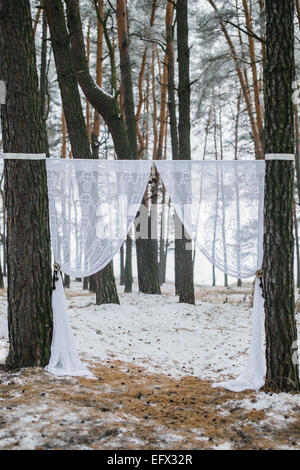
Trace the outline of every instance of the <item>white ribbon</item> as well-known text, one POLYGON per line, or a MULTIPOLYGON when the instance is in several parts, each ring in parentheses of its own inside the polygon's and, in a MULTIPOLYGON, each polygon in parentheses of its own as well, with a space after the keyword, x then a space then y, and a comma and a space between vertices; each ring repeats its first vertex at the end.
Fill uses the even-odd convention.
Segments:
POLYGON ((295 157, 294 158, 294 154, 289 154, 273 153, 275 154, 270 153, 265 155, 265 160, 270 161, 270 160, 289 161, 294 161, 295 157))
POLYGON ((3 159, 7 159, 12 160, 10 159, 21 160, 45 160, 46 158, 46 154, 41 154, 21 153, 4 153, 3 155, 3 159))

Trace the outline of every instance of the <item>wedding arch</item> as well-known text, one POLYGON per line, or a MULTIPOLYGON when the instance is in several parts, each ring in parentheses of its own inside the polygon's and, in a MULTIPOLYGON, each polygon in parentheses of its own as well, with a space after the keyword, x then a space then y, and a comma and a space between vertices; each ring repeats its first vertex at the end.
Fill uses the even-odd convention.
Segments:
MULTIPOLYGON (((51 241, 56 268, 55 277, 55 288, 52 295, 53 315, 53 335, 50 361, 45 370, 59 376, 93 376, 82 363, 76 350, 67 310, 67 305, 60 271, 74 277, 87 277, 101 270, 111 261, 122 245, 137 214, 148 183, 152 162, 148 160, 91 160, 46 158, 48 187, 51 241)), ((263 217, 265 161, 225 161, 154 161, 165 188, 170 196, 173 206, 190 237, 209 261, 225 273, 238 279, 246 279, 256 275, 253 311, 253 323, 252 340, 247 363, 241 375, 234 380, 214 384, 237 392, 247 389, 257 390, 264 385, 265 361, 262 338, 264 311, 260 273, 263 251, 263 217)), ((35 159, 45 159, 43 155, 18 154, 18 158, 35 159)), ((17 158, 16 154, 6 154, 3 158, 17 158)))

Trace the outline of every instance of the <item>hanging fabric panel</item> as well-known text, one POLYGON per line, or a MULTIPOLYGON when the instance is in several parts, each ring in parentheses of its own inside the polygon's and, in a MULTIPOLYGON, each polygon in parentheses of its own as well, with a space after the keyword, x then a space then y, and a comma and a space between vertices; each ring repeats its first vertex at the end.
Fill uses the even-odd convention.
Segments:
MULTIPOLYGON (((156 164, 163 183, 171 198, 172 203, 189 236, 211 263, 225 273, 239 279, 245 279, 254 276, 257 270, 261 268, 263 252, 263 213, 265 161, 157 161, 156 164)), ((247 389, 257 390, 264 384, 265 366, 265 355, 263 350, 262 329, 264 315, 262 291, 259 279, 255 279, 255 286, 253 316, 253 332, 248 362, 243 372, 237 379, 216 384, 234 391, 241 391, 247 389)))
POLYGON ((210 262, 227 274, 240 279, 248 278, 254 275, 259 266, 258 257, 258 243, 262 241, 260 213, 260 204, 263 200, 263 196, 265 165, 265 161, 157 161, 156 165, 166 188, 171 197, 172 204, 190 237, 194 240, 197 246, 210 262))
MULTIPOLYGON (((59 264, 62 272, 75 277, 86 277, 97 273, 109 263, 125 241, 129 230, 139 209, 148 182, 152 161, 146 161, 63 160, 46 159, 47 171, 51 240, 55 262, 59 264)), ((57 376, 92 376, 92 374, 82 363, 77 352, 69 320, 66 297, 64 292, 60 270, 59 269, 52 296, 53 320, 54 325, 50 360, 46 370, 57 376)))
POLYGON ((134 220, 141 203, 149 177, 152 161, 130 161, 84 160, 72 159, 68 160, 54 159, 46 159, 50 215, 51 239, 55 262, 59 263, 63 272, 74 277, 85 277, 95 274, 105 267, 119 250, 126 238, 130 227, 134 220))

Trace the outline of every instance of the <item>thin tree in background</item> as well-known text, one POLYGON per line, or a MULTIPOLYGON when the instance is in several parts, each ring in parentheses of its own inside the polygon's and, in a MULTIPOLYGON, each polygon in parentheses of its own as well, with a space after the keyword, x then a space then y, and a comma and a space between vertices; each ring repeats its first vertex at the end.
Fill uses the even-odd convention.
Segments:
MULTIPOLYGON (((86 98, 86 122, 88 137, 91 142, 91 115, 90 104, 88 100, 86 98)), ((89 68, 90 66, 90 38, 91 24, 91 20, 89 19, 87 31, 86 40, 86 54, 88 65, 89 68)))
MULTIPOLYGON (((236 107, 235 127, 234 140, 234 160, 238 160, 239 152, 238 144, 239 140, 239 129, 241 109, 241 92, 240 89, 237 96, 236 107)), ((237 227, 237 239, 239 240, 241 233, 240 227, 241 227, 240 201, 240 193, 238 180, 236 171, 235 185, 236 197, 237 204, 236 205, 237 227)), ((238 273, 242 272, 241 271, 241 258, 240 245, 238 242, 237 255, 237 259, 238 273)), ((237 286, 240 287, 242 286, 242 281, 239 276, 237 282, 237 286)))
MULTIPOLYGON (((294 177, 294 166, 292 161, 266 161, 264 256, 263 268, 264 272, 266 349, 267 372, 266 377, 266 386, 270 389, 277 391, 299 391, 299 376, 297 363, 293 359, 297 350, 297 334, 294 305, 294 284, 293 263, 294 259, 293 212, 294 177)), ((266 50, 265 73, 265 145, 266 153, 273 153, 294 154, 294 130, 292 94, 292 85, 295 75, 294 42, 294 18, 295 4, 294 0, 266 0, 266 50)))
MULTIPOLYGON (((175 93, 175 70, 174 47, 174 32, 173 28, 174 6, 174 2, 167 2, 166 9, 165 23, 166 33, 166 51, 168 58, 168 99, 169 121, 171 138, 172 160, 179 160, 179 145, 178 136, 177 119, 175 93)), ((180 250, 180 240, 181 232, 178 233, 177 227, 181 227, 181 223, 175 211, 174 215, 175 231, 175 291, 176 295, 179 295, 179 271, 180 261, 177 256, 180 250)))
MULTIPOLYGON (((61 127, 62 135, 61 155, 61 158, 66 159, 67 157, 67 134, 66 121, 63 108, 63 104, 62 106, 62 120, 61 118, 62 123, 61 127)), ((65 288, 70 288, 70 276, 66 274, 64 274, 64 278, 63 283, 65 288)), ((65 206, 64 209, 65 211, 65 206)))
MULTIPOLYGON (((100 19, 97 18, 97 45, 96 68, 96 83, 101 89, 103 82, 103 59, 104 37, 103 31, 104 9, 104 5, 103 0, 98 0, 97 7, 98 14, 100 17, 100 19)), ((99 143, 100 129, 101 117, 95 108, 94 113, 94 118, 93 127, 91 135, 91 143, 93 155, 94 158, 99 158, 99 143)))
MULTIPOLYGON (((44 366, 49 362, 52 331, 50 232, 49 227, 47 184, 45 161, 16 160, 5 161, 5 193, 7 216, 8 304, 9 352, 6 364, 12 368, 35 366, 44 366)), ((7 88, 6 104, 1 106, 2 130, 4 152, 17 153, 45 153, 44 127, 42 117, 36 62, 34 39, 29 0, 15 2, 0 0, 0 79, 5 81, 7 88)))
MULTIPOLYGON (((226 22, 232 24, 226 17, 224 19, 214 0, 207 0, 215 12, 222 32, 228 45, 230 52, 241 87, 242 92, 248 113, 255 150, 256 158, 263 158, 264 153, 262 137, 262 113, 259 96, 260 91, 257 68, 256 66, 257 62, 255 52, 254 44, 251 37, 248 41, 249 52, 251 63, 252 76, 254 81, 251 88, 246 63, 243 57, 239 61, 239 52, 236 47, 234 41, 226 24, 226 22)), ((247 2, 243 0, 243 4, 246 24, 244 30, 247 34, 247 25, 251 24, 251 17, 247 2)), ((240 33, 241 28, 238 24, 238 32, 240 40, 241 52, 242 57, 245 44, 240 33)), ((237 19, 239 16, 239 8, 237 8, 237 19)), ((258 40, 262 41, 262 38, 256 37, 258 40)))
MULTIPOLYGON (((139 157, 141 158, 147 148, 144 137, 141 131, 140 126, 140 122, 142 107, 144 102, 143 85, 144 78, 145 74, 145 70, 147 69, 147 58, 149 46, 149 42, 147 40, 146 43, 142 59, 141 67, 139 75, 138 85, 139 97, 137 106, 136 117, 137 134, 139 145, 139 157)), ((151 13, 149 25, 151 30, 154 24, 155 16, 157 5, 157 0, 153 0, 152 8, 151 13)))

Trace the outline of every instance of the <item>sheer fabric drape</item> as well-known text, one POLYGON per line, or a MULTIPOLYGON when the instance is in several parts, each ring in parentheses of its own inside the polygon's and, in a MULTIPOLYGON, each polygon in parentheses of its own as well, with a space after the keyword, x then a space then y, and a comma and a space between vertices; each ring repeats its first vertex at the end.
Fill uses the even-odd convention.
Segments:
MULTIPOLYGON (((119 250, 138 211, 148 180, 152 162, 146 161, 53 160, 49 159, 47 165, 51 235, 54 257, 66 274, 77 277, 89 276, 104 268, 119 250)), ((158 171, 179 217, 189 235, 209 261, 225 273, 239 279, 251 278, 262 264, 264 176, 265 170, 265 161, 155 161, 158 171)), ((82 365, 76 352, 67 313, 66 300, 62 301, 63 289, 61 279, 53 294, 54 328, 51 359, 47 370, 58 375, 87 375, 87 369, 82 365)), ((256 281, 253 314, 253 333, 248 362, 242 374, 236 380, 215 384, 236 391, 259 388, 263 385, 265 369, 262 339, 263 299, 258 279, 256 281)))
MULTIPOLYGON (((46 159, 47 169, 51 239, 55 262, 59 263, 63 272, 73 277, 86 277, 94 274, 101 270, 111 261, 122 245, 139 208, 144 194, 149 177, 151 165, 151 161, 119 161, 46 159)), ((58 376, 92 376, 90 372, 82 363, 77 353, 68 316, 67 305, 61 277, 59 273, 52 299, 54 323, 50 362, 46 368, 48 372, 58 376)))
POLYGON ((48 185, 50 216, 51 240, 55 261, 59 263, 63 272, 73 277, 89 276, 98 272, 107 265, 118 251, 126 238, 127 234, 139 208, 150 173, 151 161, 123 161, 60 159, 49 159, 46 161, 48 185))
MULTIPOLYGON (((157 161, 156 164, 163 183, 171 198, 172 203, 187 232, 197 246, 209 261, 225 273, 239 279, 243 279, 253 277, 262 264, 263 248, 263 212, 265 161, 157 161)), ((239 391, 247 389, 258 389, 264 384, 265 366, 265 356, 263 351, 262 326, 264 315, 264 307, 261 289, 257 278, 255 285, 253 316, 253 332, 248 361, 242 373, 237 379, 216 384, 234 391, 239 391)))

